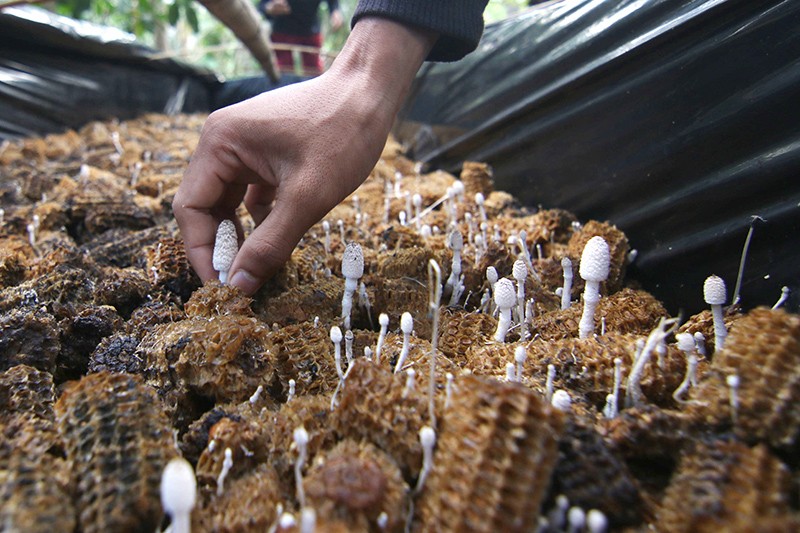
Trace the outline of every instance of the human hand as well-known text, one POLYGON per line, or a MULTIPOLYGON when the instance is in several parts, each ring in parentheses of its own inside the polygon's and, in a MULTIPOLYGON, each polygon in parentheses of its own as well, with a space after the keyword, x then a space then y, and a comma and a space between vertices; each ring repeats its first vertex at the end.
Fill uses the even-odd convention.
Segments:
POLYGON ((189 261, 203 281, 216 277, 211 261, 216 230, 220 220, 231 219, 236 223, 239 236, 244 234, 235 213, 242 200, 256 223, 255 231, 243 242, 230 271, 230 283, 251 295, 288 260, 293 249, 308 229, 363 182, 379 157, 391 125, 414 76, 436 37, 428 32, 410 29, 388 20, 366 18, 358 23, 331 69, 315 79, 269 92, 218 111, 209 116, 197 147, 173 202, 174 213, 182 232, 189 261))
POLYGON ((270 16, 285 16, 291 14, 291 8, 286 0, 272 0, 264 5, 264 9, 266 14, 270 16))

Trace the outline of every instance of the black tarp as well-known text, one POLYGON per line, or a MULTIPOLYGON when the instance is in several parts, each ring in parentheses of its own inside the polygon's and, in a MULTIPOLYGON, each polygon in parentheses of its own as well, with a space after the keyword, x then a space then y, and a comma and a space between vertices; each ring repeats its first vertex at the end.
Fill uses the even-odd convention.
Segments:
POLYGON ((154 59, 154 50, 137 43, 133 36, 116 29, 66 18, 36 7, 26 6, 0 10, 0 139, 40 135, 78 127, 91 120, 115 117, 122 119, 133 117, 145 112, 206 112, 212 108, 214 93, 222 83, 212 74, 169 59, 154 59))
POLYGON ((79 127, 92 120, 112 118, 129 119, 146 112, 175 113, 206 113, 270 90, 309 78, 285 73, 276 84, 263 76, 225 80, 208 71, 169 58, 159 58, 156 51, 137 42, 135 36, 111 27, 70 19, 36 7, 26 6, 0 10, 0 139, 37 136, 79 127))
POLYGON ((773 305, 785 285, 794 290, 789 306, 797 311, 800 291, 800 2, 794 0, 705 0, 683 1, 631 0, 577 0, 547 3, 487 28, 477 51, 458 63, 428 65, 421 71, 402 115, 398 135, 414 149, 413 156, 433 166, 456 172, 464 160, 486 161, 493 166, 498 188, 509 191, 529 206, 560 207, 574 212, 582 219, 609 220, 625 231, 638 255, 628 274, 666 303, 672 313, 702 309, 702 280, 714 273, 727 280, 729 299, 734 288, 741 252, 753 214, 766 220, 755 224, 742 287, 742 306, 773 305))

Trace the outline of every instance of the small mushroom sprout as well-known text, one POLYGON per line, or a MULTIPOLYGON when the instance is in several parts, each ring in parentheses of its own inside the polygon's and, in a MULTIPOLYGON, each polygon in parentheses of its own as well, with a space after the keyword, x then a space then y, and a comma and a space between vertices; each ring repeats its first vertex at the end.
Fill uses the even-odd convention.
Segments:
POLYGON ((608 245, 602 237, 596 235, 588 241, 582 253, 579 271, 581 278, 585 280, 585 287, 583 296, 584 308, 579 324, 579 338, 584 339, 590 337, 594 330, 594 314, 600 298, 600 283, 607 279, 610 266, 610 253, 608 245))
POLYGON ((345 286, 342 301, 342 318, 345 329, 350 329, 352 304, 353 296, 358 287, 358 283, 364 272, 364 259, 361 247, 358 243, 352 242, 348 242, 343 254, 342 265, 342 274, 345 278, 345 286))
POLYGON ((725 340, 727 336, 727 330, 724 322, 722 306, 725 302, 727 298, 726 287, 723 279, 718 276, 713 275, 706 278, 704 285, 704 301, 711 306, 714 327, 715 339, 715 351, 721 350, 724 346, 725 340))
POLYGON ((561 295, 561 310, 565 310, 569 308, 571 303, 571 295, 573 276, 572 261, 566 256, 561 259, 561 264, 563 272, 563 281, 564 279, 561 295))
POLYGON ((400 356, 399 356, 394 369, 394 373, 400 372, 408 356, 410 348, 410 336, 413 329, 413 319, 410 313, 404 312, 401 316, 401 330, 403 334, 403 343, 400 356))
POLYGON ((165 512, 171 517, 171 533, 189 533, 191 524, 191 513, 196 503, 197 485, 195 475, 191 463, 180 457, 176 457, 168 462, 162 473, 160 491, 162 506, 165 512))
POLYGON ((505 342, 505 338, 511 325, 511 312, 515 305, 517 300, 516 291, 513 282, 506 278, 497 281, 494 287, 494 301, 496 306, 499 310, 499 316, 498 323, 494 338, 495 342, 505 342))

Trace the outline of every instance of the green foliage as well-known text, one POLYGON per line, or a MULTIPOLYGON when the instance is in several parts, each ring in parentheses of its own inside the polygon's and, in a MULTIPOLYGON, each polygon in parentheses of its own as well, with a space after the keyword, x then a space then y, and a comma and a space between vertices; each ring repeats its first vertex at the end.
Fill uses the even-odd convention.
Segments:
POLYGON ((484 20, 488 23, 498 21, 508 17, 520 11, 528 6, 528 0, 490 0, 484 12, 484 20))
MULTIPOLYGON (((166 50, 174 50, 177 57, 196 63, 228 77, 260 75, 260 69, 232 33, 194 0, 55 0, 55 10, 60 14, 116 27, 134 34, 145 44, 166 50)), ((343 27, 334 33, 330 27, 327 3, 322 1, 321 17, 324 38, 323 51, 328 63, 342 47, 350 32, 350 21, 359 0, 339 0, 344 22, 343 27)), ((527 7, 527 0, 490 0, 484 13, 485 22, 491 22, 505 18, 527 7)))

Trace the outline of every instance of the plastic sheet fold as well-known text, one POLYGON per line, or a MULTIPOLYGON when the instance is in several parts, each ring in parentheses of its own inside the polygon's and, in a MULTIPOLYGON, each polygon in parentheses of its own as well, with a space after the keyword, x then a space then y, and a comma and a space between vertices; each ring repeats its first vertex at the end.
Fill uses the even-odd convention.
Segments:
POLYGON ((498 188, 511 192, 529 206, 559 207, 573 211, 582 219, 610 220, 626 232, 639 254, 628 272, 674 311, 694 312, 703 307, 702 283, 709 274, 722 275, 732 296, 742 250, 753 216, 761 217, 755 222, 742 285, 741 302, 744 307, 775 304, 784 285, 794 290, 788 306, 797 309, 800 301, 800 36, 800 3, 790 1, 698 0, 683 2, 648 0, 579 0, 547 3, 487 28, 478 50, 458 63, 426 65, 421 71, 395 130, 415 158, 456 173, 463 160, 486 161, 493 166, 498 188))
POLYGON ((113 28, 70 19, 36 7, 24 6, 0 10, 0 139, 39 135, 78 127, 91 120, 111 117, 130 118, 145 112, 205 112, 212 108, 214 94, 222 82, 213 74, 170 59, 153 59, 154 50, 137 43, 134 36, 113 28))

